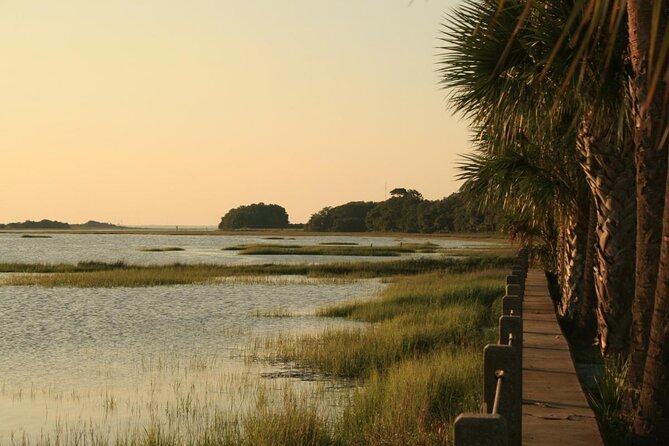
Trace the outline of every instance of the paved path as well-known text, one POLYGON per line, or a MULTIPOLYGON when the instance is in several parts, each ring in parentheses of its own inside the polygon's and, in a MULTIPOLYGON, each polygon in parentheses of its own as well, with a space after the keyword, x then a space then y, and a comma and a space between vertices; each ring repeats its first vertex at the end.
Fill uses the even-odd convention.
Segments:
POLYGON ((528 271, 523 309, 523 389, 522 442, 523 446, 536 445, 600 446, 602 442, 594 415, 586 400, 576 374, 569 349, 556 320, 554 308, 548 292, 547 284, 543 271, 532 269, 528 271))

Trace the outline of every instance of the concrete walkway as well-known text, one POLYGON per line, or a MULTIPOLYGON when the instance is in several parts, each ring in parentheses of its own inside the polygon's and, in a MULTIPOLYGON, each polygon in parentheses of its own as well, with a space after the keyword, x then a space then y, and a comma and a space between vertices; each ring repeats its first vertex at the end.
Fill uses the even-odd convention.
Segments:
POLYGON ((587 403, 574 368, 570 352, 556 319, 554 308, 548 292, 547 282, 543 272, 536 269, 530 269, 527 276, 523 310, 523 381, 522 445, 541 445, 596 446, 603 445, 593 412, 587 403))

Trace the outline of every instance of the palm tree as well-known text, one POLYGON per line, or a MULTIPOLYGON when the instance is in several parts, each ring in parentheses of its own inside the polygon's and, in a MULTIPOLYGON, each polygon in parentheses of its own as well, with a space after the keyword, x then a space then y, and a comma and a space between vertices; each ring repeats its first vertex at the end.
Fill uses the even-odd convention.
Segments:
MULTIPOLYGON (((584 16, 591 24, 587 27, 581 27, 577 37, 585 53, 598 46, 597 40, 603 34, 605 38, 606 58, 611 59, 616 52, 613 48, 625 29, 623 22, 627 22, 627 36, 624 40, 628 48, 631 64, 629 83, 630 104, 633 126, 633 149, 636 172, 636 239, 635 290, 632 312, 632 343, 628 360, 628 385, 632 391, 627 399, 626 412, 635 417, 634 431, 640 442, 659 443, 669 435, 669 331, 665 323, 669 318, 669 306, 666 283, 669 278, 669 248, 665 248, 669 222, 666 209, 669 144, 669 1, 617 0, 610 2, 587 1, 584 16), (638 414, 631 413, 637 404, 634 395, 640 394, 638 414)), ((579 15, 579 8, 572 8, 571 17, 579 15)), ((559 51, 559 44, 554 47, 554 54, 559 51)))
POLYGON ((498 208, 500 203, 506 213, 505 229, 532 247, 534 252, 544 254, 544 264, 556 271, 564 293, 558 308, 562 319, 583 338, 591 341, 596 333, 593 277, 593 261, 594 242, 590 234, 594 234, 594 228, 590 225, 592 200, 579 165, 572 160, 556 159, 560 152, 543 153, 539 150, 506 151, 502 154, 489 152, 484 145, 475 154, 463 156, 460 178, 465 180, 462 190, 470 197, 470 201, 478 202, 480 206, 498 208), (556 166, 564 167, 556 170, 556 166))
MULTIPOLYGON (((519 0, 510 7, 504 2, 469 2, 460 11, 458 21, 469 16, 483 20, 480 29, 474 21, 459 30, 472 32, 475 43, 458 68, 464 69, 460 77, 450 78, 450 85, 469 87, 469 96, 456 97, 456 104, 481 123, 489 110, 475 112, 476 107, 513 111, 487 99, 478 101, 477 97, 496 89, 483 84, 498 79, 503 68, 523 62, 516 49, 538 45, 543 48, 551 29, 532 25, 552 22, 564 30, 550 45, 549 56, 532 60, 543 67, 538 77, 543 88, 551 78, 564 99, 575 100, 593 97, 603 97, 610 92, 628 92, 627 113, 623 113, 624 101, 620 101, 607 111, 606 102, 596 101, 588 107, 580 107, 580 151, 594 194, 598 196, 596 185, 603 177, 600 167, 607 167, 612 154, 629 160, 628 152, 633 153, 636 176, 634 194, 636 199, 635 276, 631 353, 629 357, 629 384, 640 391, 639 412, 633 427, 641 442, 659 443, 669 435, 669 330, 666 322, 669 318, 669 215, 667 199, 667 148, 669 137, 669 1, 617 0, 609 1, 587 0, 555 3, 519 0), (631 60, 629 87, 604 88, 608 84, 597 80, 603 76, 626 72, 615 68, 625 49, 631 60), (608 147, 612 135, 620 148, 619 152, 598 150, 602 137, 608 147), (499 40, 493 55, 486 40, 492 28, 499 40), (607 130, 605 120, 611 118, 623 123, 607 130), (490 71, 489 79, 479 76, 481 67, 490 71), (504 18, 505 10, 513 12, 514 18, 509 21, 504 18), (622 137, 620 131, 634 135, 622 137)), ((604 193, 598 203, 598 228, 602 227, 600 206, 613 198, 604 193)), ((608 213, 620 215, 613 200, 608 213)), ((497 97, 502 104, 504 92, 496 88, 497 97)), ((624 310, 629 302, 612 302, 624 310)), ((518 90, 511 89, 507 94, 517 97, 518 90)), ((601 248, 604 233, 599 232, 598 239, 601 248)), ((536 106, 539 102, 533 97, 528 102, 536 106)), ((619 232, 619 225, 612 224, 611 229, 619 232)), ((527 76, 528 85, 538 85, 527 76)), ((611 184, 616 190, 623 189, 622 185, 611 184)), ((526 117, 527 106, 519 111, 526 117)), ((616 331, 623 332, 624 327, 619 324, 616 331)), ((619 254, 628 257, 630 249, 619 254)), ((550 107, 551 113, 561 106, 550 107)), ((538 107, 542 114, 547 109, 538 107)), ((628 402, 628 410, 634 405, 628 402)))
MULTIPOLYGON (((532 140, 534 146, 562 152, 562 157, 579 160, 595 201, 596 213, 596 275, 599 331, 602 351, 607 354, 625 354, 629 345, 630 309, 634 288, 634 177, 624 63, 623 57, 607 58, 605 48, 591 50, 587 59, 580 49, 577 30, 588 24, 586 15, 571 17, 575 1, 537 2, 482 0, 471 0, 455 13, 445 34, 444 84, 451 89, 451 102, 481 129, 494 136, 487 138, 489 151, 504 152, 521 136, 532 140), (556 54, 553 50, 562 37, 563 28, 574 29, 575 40, 556 54), (564 133, 575 137, 559 138, 564 133)), ((614 47, 624 53, 624 40, 619 38, 614 47)))

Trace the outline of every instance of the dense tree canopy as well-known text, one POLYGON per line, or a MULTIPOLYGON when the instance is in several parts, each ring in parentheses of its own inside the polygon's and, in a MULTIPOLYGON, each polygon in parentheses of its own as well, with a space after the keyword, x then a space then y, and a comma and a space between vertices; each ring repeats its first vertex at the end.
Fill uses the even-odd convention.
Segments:
POLYGON ((358 202, 350 202, 339 206, 331 207, 326 207, 317 213, 313 214, 306 226, 306 230, 313 231, 355 232, 363 232, 367 230, 366 221, 366 217, 369 211, 378 203, 357 201, 358 202))
POLYGON ((271 204, 257 203, 238 207, 230 210, 223 216, 219 225, 219 229, 262 228, 287 228, 289 225, 288 215, 284 207, 275 204, 271 204))
POLYGON ((500 217, 494 212, 483 213, 467 205, 462 193, 455 193, 441 200, 425 200, 420 192, 412 189, 397 188, 390 191, 391 197, 383 202, 351 202, 335 207, 327 207, 312 216, 306 226, 306 230, 317 231, 358 232, 369 231, 423 233, 476 232, 496 230, 500 217))

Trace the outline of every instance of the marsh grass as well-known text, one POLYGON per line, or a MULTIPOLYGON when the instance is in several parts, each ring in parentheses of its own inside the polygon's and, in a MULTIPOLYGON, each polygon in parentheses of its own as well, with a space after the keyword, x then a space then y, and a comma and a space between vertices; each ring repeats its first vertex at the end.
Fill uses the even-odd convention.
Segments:
POLYGON ((234 250, 244 255, 319 255, 342 256, 399 256, 403 254, 414 253, 433 253, 437 252, 438 245, 432 243, 416 244, 404 244, 388 246, 360 246, 357 244, 351 244, 343 242, 334 242, 332 243, 322 243, 318 245, 293 245, 271 244, 257 244, 239 245, 223 248, 225 250, 234 250))
POLYGON ((139 249, 139 251, 144 252, 167 252, 184 251, 184 248, 178 247, 156 247, 154 248, 143 248, 139 249))
POLYGON ((487 316, 484 311, 455 304, 452 308, 432 311, 429 315, 407 314, 393 318, 383 323, 359 329, 331 329, 315 335, 303 335, 293 338, 280 338, 267 345, 275 352, 277 360, 293 362, 297 367, 313 368, 328 375, 350 378, 368 378, 372 373, 384 371, 396 363, 416 358, 445 347, 477 345, 483 339, 483 331, 479 329, 479 325, 487 316))
POLYGON ((625 385, 628 368, 626 361, 621 358, 613 358, 605 362, 603 374, 595 379, 595 387, 588 392, 589 399, 606 440, 606 445, 626 445, 632 443, 631 427, 629 421, 622 416, 622 408, 627 389, 625 385))
POLYGON ((439 251, 444 255, 461 257, 462 256, 505 256, 514 257, 516 250, 516 248, 507 244, 501 244, 497 245, 489 245, 476 247, 460 248, 444 248, 439 251))
POLYGON ((460 273, 494 267, 506 267, 511 264, 512 257, 494 256, 459 258, 424 258, 396 260, 380 262, 345 262, 322 264, 275 264, 253 265, 174 264, 164 265, 131 265, 124 263, 81 262, 76 264, 42 264, 0 263, 0 272, 9 273, 24 273, 5 278, 0 284, 19 286, 70 287, 94 288, 163 286, 170 285, 208 283, 218 280, 222 277, 265 276, 306 276, 312 278, 365 278, 415 275, 432 271, 440 271, 446 273, 460 273))
POLYGON ((373 374, 364 388, 353 396, 351 403, 344 412, 337 430, 341 444, 354 445, 435 445, 452 444, 452 423, 460 412, 477 412, 480 402, 479 386, 482 381, 482 356, 479 349, 463 349, 439 351, 414 360, 399 363, 383 374, 373 374))
POLYGON ((257 400, 255 410, 248 414, 242 422, 242 433, 239 444, 245 445, 270 446, 284 445, 289 446, 332 446, 336 444, 332 434, 332 426, 322 414, 322 411, 314 401, 287 391, 279 404, 270 404, 266 398, 261 394, 257 400))
POLYGON ((337 277, 313 277, 289 275, 278 275, 276 276, 240 276, 218 277, 213 279, 211 283, 217 283, 229 285, 270 285, 277 286, 300 285, 342 285, 355 283, 358 279, 354 277, 343 276, 337 277))
POLYGON ((325 242, 319 243, 319 245, 334 246, 356 246, 360 244, 356 242, 336 242, 332 241, 334 242, 325 242))
MULTIPOLYGON (((434 273, 402 278, 391 284, 375 299, 326 308, 318 313, 324 316, 337 316, 367 322, 368 326, 357 329, 331 329, 317 334, 278 338, 264 346, 275 355, 274 360, 290 361, 294 366, 332 375, 361 379, 364 385, 354 392, 340 417, 334 421, 310 418, 302 421, 311 434, 295 433, 298 437, 309 441, 292 443, 281 437, 288 444, 351 445, 439 445, 452 443, 452 423, 458 413, 477 411, 481 400, 482 361, 481 348, 487 342, 494 341, 496 320, 499 313, 505 270, 490 270, 474 273, 446 276, 434 273)), ((263 431, 255 438, 272 438, 272 433, 278 429, 291 432, 292 420, 275 411, 271 417, 264 417, 257 427, 263 431)), ((297 411, 304 416, 308 413, 308 401, 298 401, 297 411)))
POLYGON ((433 272, 411 277, 406 277, 393 281, 384 289, 379 298, 360 302, 355 301, 325 307, 318 310, 317 315, 327 317, 342 317, 367 322, 377 322, 404 314, 422 314, 436 308, 443 308, 459 303, 469 306, 477 304, 490 308, 495 300, 503 293, 504 270, 490 269, 472 273, 465 273, 445 275, 441 272, 433 272))
POLYGON ((281 337, 268 341, 266 348, 271 354, 271 359, 294 363, 297 367, 312 368, 329 375, 353 378, 368 378, 371 374, 382 372, 397 363, 442 349, 463 348, 482 345, 491 336, 488 328, 494 326, 498 314, 500 297, 503 293, 503 270, 469 274, 453 275, 446 279, 443 274, 434 273, 405 278, 389 285, 377 299, 349 303, 323 308, 316 313, 321 316, 342 317, 371 324, 365 327, 349 329, 330 329, 316 334, 281 337))
POLYGON ((256 310, 255 315, 256 317, 277 318, 290 317, 294 317, 295 315, 294 313, 283 307, 279 307, 268 310, 256 310))
POLYGON ((13 276, 6 278, 3 284, 17 286, 29 286, 36 285, 46 287, 111 288, 118 287, 141 287, 175 285, 198 283, 206 283, 216 276, 211 270, 204 268, 191 269, 185 271, 178 268, 115 269, 87 272, 70 272, 41 275, 30 274, 13 276))
POLYGON ((7 273, 51 273, 93 272, 111 270, 125 270, 133 267, 123 262, 106 263, 104 262, 94 262, 81 262, 74 264, 55 264, 33 263, 0 263, 0 272, 7 273))

